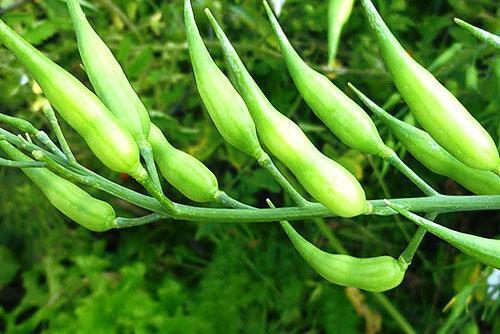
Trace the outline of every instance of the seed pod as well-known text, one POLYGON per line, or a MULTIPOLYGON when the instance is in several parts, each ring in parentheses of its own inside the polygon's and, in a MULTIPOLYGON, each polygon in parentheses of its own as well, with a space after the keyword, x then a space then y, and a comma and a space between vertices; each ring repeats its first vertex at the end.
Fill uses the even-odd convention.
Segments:
POLYGON ((258 141, 254 123, 245 104, 226 76, 220 70, 212 59, 204 44, 197 27, 189 0, 185 0, 184 9, 184 16, 186 32, 190 56, 199 93, 210 116, 224 139, 230 144, 245 153, 258 159, 260 157, 262 150, 258 141))
POLYGON ((399 120, 389 114, 369 99, 352 85, 349 84, 350 87, 364 103, 373 112, 389 127, 391 131, 414 157, 426 167, 433 172, 453 179, 466 188, 476 194, 483 195, 495 195, 500 194, 500 177, 493 172, 471 168, 457 159, 444 149, 427 133, 405 122, 399 120))
POLYGON ((397 88, 405 100, 419 124, 444 148, 462 162, 473 168, 488 170, 494 170, 499 161, 499 155, 495 144, 488 132, 473 118, 465 108, 432 74, 410 57, 389 30, 371 2, 367 0, 360 0, 369 24, 377 38, 383 58, 397 88))
POLYGON ((155 160, 162 174, 168 182, 188 198, 197 202, 210 202, 215 200, 215 196, 218 191, 218 183, 214 174, 201 162, 194 157, 184 152, 173 147, 167 140, 159 128, 152 124, 149 136, 149 142, 151 143, 155 160))
POLYGON ((348 217, 356 216, 367 212, 368 208, 363 189, 357 180, 343 167, 322 154, 309 140, 302 130, 293 122, 274 108, 252 78, 224 33, 210 12, 206 10, 208 17, 223 48, 223 51, 235 80, 235 83, 255 122, 259 138, 274 156, 283 162, 292 172, 307 191, 317 200, 339 216, 348 217))
POLYGON ((110 50, 93 29, 86 18, 84 13, 81 8, 78 0, 67 0, 67 4, 72 21, 76 32, 79 51, 86 71, 98 97, 120 121, 125 128, 127 128, 137 142, 141 143, 147 140, 149 132, 150 122, 149 116, 145 107, 133 89, 122 69, 110 50))
MULTIPOLYGON (((81 188, 44 168, 22 168, 23 172, 41 189, 52 205, 72 220, 90 230, 100 232, 113 228, 116 216, 113 208, 107 203, 91 196, 81 188)), ((10 158, 20 162, 32 162, 34 161, 6 141, 0 139, 0 146, 7 154, 10 158)))
POLYGON ((328 65, 332 68, 336 55, 342 30, 344 26, 347 22, 351 14, 354 2, 354 0, 330 0, 328 10, 328 65))
POLYGON ((449 229, 403 209, 399 206, 393 204, 388 201, 385 202, 396 211, 414 223, 425 228, 429 232, 446 241, 464 253, 475 258, 483 263, 494 267, 500 270, 500 240, 490 239, 459 232, 449 229))
POLYGON ((358 258, 347 255, 339 254, 331 254, 320 250, 297 233, 289 223, 285 221, 280 223, 298 252, 313 269, 330 282, 341 285, 354 287, 369 291, 380 292, 389 290, 398 286, 403 280, 407 267, 404 263, 389 256, 381 256, 369 258, 358 258))
POLYGON ((487 31, 474 26, 456 17, 454 20, 456 24, 457 24, 464 29, 481 41, 486 43, 497 49, 500 49, 500 37, 487 31))
POLYGON ((332 83, 328 78, 309 67, 300 57, 289 42, 267 3, 264 2, 269 19, 280 45, 281 50, 289 71, 297 88, 308 105, 330 130, 345 144, 350 147, 366 153, 373 154, 385 158, 393 152, 384 144, 374 124, 368 115, 351 99, 332 83))
POLYGON ((18 59, 27 70, 31 73, 42 89, 46 97, 70 126, 82 136, 96 156, 108 167, 115 171, 128 173, 133 176, 144 172, 140 164, 138 147, 129 132, 123 128, 118 120, 95 95, 74 77, 33 47, 0 20, 0 40, 18 59))

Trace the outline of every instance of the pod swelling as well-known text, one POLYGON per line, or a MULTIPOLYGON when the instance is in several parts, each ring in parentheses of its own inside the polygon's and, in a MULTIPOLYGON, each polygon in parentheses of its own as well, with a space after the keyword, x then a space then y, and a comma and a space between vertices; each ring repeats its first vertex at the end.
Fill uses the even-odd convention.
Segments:
POLYGON ((358 181, 342 166, 322 154, 309 140, 302 130, 293 122, 274 108, 254 81, 224 33, 208 9, 205 11, 221 44, 231 72, 234 76, 236 85, 256 124, 259 137, 272 154, 284 163, 291 171, 312 197, 340 216, 347 217, 356 216, 365 213, 369 210, 364 191, 358 181))

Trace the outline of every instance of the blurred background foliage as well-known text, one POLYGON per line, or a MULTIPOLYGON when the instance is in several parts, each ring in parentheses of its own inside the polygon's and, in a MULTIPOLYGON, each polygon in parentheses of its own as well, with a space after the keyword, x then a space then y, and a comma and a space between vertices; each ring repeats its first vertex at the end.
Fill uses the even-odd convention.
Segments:
MULTIPOLYGON (((379 299, 370 294, 329 284, 311 270, 295 251, 277 224, 220 224, 165 221, 128 230, 92 233, 63 218, 18 170, 0 169, 0 332, 17 333, 45 332, 62 333, 378 333, 402 332, 401 322, 390 315, 379 299)), ((183 28, 182 1, 97 0, 81 1, 91 22, 115 54, 150 113, 172 143, 203 160, 218 177, 222 189, 248 204, 264 206, 268 196, 277 204, 291 205, 272 178, 250 159, 224 143, 203 108, 194 83, 183 28)), ((412 56, 426 66, 452 91, 497 140, 500 133, 500 60, 492 49, 480 43, 451 22, 455 15, 492 32, 500 32, 500 6, 495 0, 438 0, 434 1, 374 0, 385 20, 412 56)), ((264 14, 260 0, 192 1, 197 21, 213 58, 224 68, 221 50, 202 11, 207 6, 213 11, 257 82, 279 110, 296 121, 322 151, 343 163, 360 179, 369 198, 421 196, 411 183, 380 160, 348 149, 321 124, 302 100, 288 74, 264 14)), ((432 236, 427 236, 402 285, 385 295, 418 333, 434 333, 439 328, 449 333, 500 333, 499 303, 486 296, 488 274, 481 265, 432 236)), ((369 33, 360 9, 356 6, 343 34, 335 70, 327 71, 326 19, 327 1, 287 0, 282 8, 280 21, 290 40, 306 61, 329 76, 342 89, 352 96, 345 84, 350 81, 393 113, 412 122, 384 67, 374 37, 369 33)), ((0 17, 29 41, 90 87, 77 51, 75 37, 63 0, 14 1, 0 0, 0 17)), ((336 250, 332 232, 354 256, 399 255, 416 227, 397 217, 361 217, 349 220, 335 218, 296 225, 304 236, 326 251, 336 250)), ((7 49, 0 47, 0 112, 28 119, 42 129, 51 131, 40 109, 41 92, 7 49)), ((498 212, 441 215, 439 222, 459 230, 488 237, 498 236, 498 212)), ((383 138, 420 174, 435 187, 447 195, 468 193, 451 180, 432 174, 411 158, 384 127, 378 123, 383 138)), ((132 188, 139 189, 126 175, 118 175, 104 168, 66 124, 62 126, 79 161, 111 179, 132 188)), ((139 216, 145 211, 93 190, 93 194, 109 200, 121 216, 139 216)), ((177 202, 188 202, 169 186, 165 193, 177 202)), ((490 276, 490 291, 495 284, 490 276)))

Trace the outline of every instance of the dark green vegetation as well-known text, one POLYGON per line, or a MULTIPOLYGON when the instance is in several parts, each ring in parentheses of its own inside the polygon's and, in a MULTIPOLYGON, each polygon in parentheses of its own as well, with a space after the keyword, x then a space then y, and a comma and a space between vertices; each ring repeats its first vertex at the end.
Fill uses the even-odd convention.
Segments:
MULTIPOLYGON (((366 321, 368 331, 376 332, 382 322, 382 332, 410 331, 400 316, 389 315, 379 296, 331 285, 311 270, 293 248, 278 224, 238 225, 166 221, 134 229, 95 234, 66 221, 18 170, 1 168, 0 173, 0 331, 103 332, 247 332, 251 333, 296 332, 360 332, 366 321)), ((217 176, 221 189, 243 202, 264 207, 269 196, 278 207, 291 204, 269 174, 248 157, 225 144, 201 106, 186 46, 181 0, 156 5, 151 2, 102 0, 85 9, 90 21, 115 54, 152 117, 172 143, 201 159, 217 176)), ((387 24, 414 58, 431 70, 493 136, 498 139, 500 118, 500 63, 493 49, 479 42, 451 21, 455 15, 490 31, 499 31, 495 1, 433 1, 431 5, 400 1, 375 2, 387 24)), ((198 25, 213 58, 225 69, 222 53, 202 10, 209 6, 261 88, 276 108, 295 121, 324 153, 339 160, 360 179, 368 198, 421 196, 420 191, 385 162, 349 150, 322 125, 300 97, 283 62, 260 1, 230 2, 192 1, 198 25)), ((499 330, 498 305, 485 298, 485 267, 428 234, 401 286, 385 295, 417 332, 460 331, 478 326, 485 332, 499 330), (455 303, 441 311, 455 294, 455 303)), ((340 42, 337 58, 341 65, 327 73, 326 20, 326 1, 287 1, 279 22, 303 59, 315 69, 331 77, 341 90, 354 97, 345 84, 350 81, 390 112, 411 122, 381 61, 375 42, 357 4, 340 42)), ((351 220, 331 219, 294 224, 303 236, 325 251, 342 252, 337 239, 355 256, 399 255, 416 227, 398 217, 359 217, 351 220)), ((36 5, 26 4, 1 16, 12 28, 89 86, 79 55, 64 1, 46 0, 36 5)), ((12 54, 0 47, 0 112, 24 118, 52 134, 43 114, 40 92, 12 54)), ((498 233, 498 213, 441 214, 437 222, 454 229, 493 239, 498 233)), ((64 123, 63 128, 78 161, 110 179, 139 190, 133 181, 103 167, 74 132, 64 123)), ((408 155, 405 160, 436 189, 447 194, 469 194, 452 181, 431 173, 408 155)), ((139 216, 147 213, 90 189, 92 195, 110 201, 120 216, 139 216)), ((384 140, 403 157, 403 149, 379 121, 375 122, 384 140)), ((168 196, 177 202, 188 202, 170 187, 164 187, 168 196)))

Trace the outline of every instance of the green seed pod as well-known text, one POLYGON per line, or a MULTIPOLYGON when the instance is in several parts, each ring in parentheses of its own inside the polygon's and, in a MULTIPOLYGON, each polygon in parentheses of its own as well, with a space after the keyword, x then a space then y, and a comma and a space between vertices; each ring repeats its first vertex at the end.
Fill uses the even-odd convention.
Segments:
POLYGON ((133 89, 122 69, 110 50, 93 29, 87 20, 84 13, 81 8, 78 0, 67 0, 68 9, 76 32, 79 51, 86 71, 97 95, 111 111, 129 131, 138 143, 146 141, 149 134, 150 121, 148 113, 145 107, 133 89))
POLYGON ((197 202, 213 202, 218 191, 218 183, 214 174, 201 162, 194 157, 184 152, 173 147, 167 140, 159 128, 152 124, 149 136, 149 141, 152 145, 154 158, 162 174, 168 182, 188 198, 197 202))
POLYGON ((488 132, 473 118, 465 108, 432 74, 410 57, 385 24, 370 0, 362 0, 361 3, 368 22, 377 37, 383 58, 397 88, 405 100, 416 119, 423 128, 443 147, 458 159, 470 167, 479 169, 492 170, 498 165, 499 155, 495 144, 488 132))
POLYGON ((454 20, 456 24, 457 24, 464 29, 481 41, 486 43, 497 49, 500 49, 500 36, 495 35, 487 31, 474 26, 456 17, 454 20))
POLYGON ((211 13, 206 9, 208 17, 223 48, 223 51, 235 80, 236 85, 256 124, 259 137, 272 154, 285 164, 309 193, 317 200, 339 216, 348 217, 356 216, 365 213, 369 210, 363 189, 357 180, 343 167, 322 154, 309 140, 302 130, 293 122, 274 108, 252 78, 229 41, 211 13))
POLYGON ((358 258, 347 255, 339 254, 331 254, 320 250, 297 233, 287 221, 281 223, 281 224, 297 251, 314 270, 330 282, 341 285, 354 287, 369 291, 380 292, 392 289, 400 285, 404 277, 407 267, 404 263, 389 256, 381 256, 369 258, 358 258))
POLYGON ((297 88, 308 105, 330 130, 345 144, 350 147, 366 153, 373 154, 385 158, 393 152, 384 144, 373 122, 364 110, 338 88, 326 77, 310 68, 299 56, 290 44, 267 3, 264 2, 272 27, 279 42, 282 53, 288 68, 297 88))
MULTIPOLYGON (((113 228, 116 216, 113 208, 107 203, 91 196, 81 188, 44 168, 22 168, 23 172, 41 189, 52 205, 72 220, 90 230, 100 232, 113 228)), ((6 141, 0 139, 0 146, 12 160, 23 162, 30 162, 34 161, 6 141)))
POLYGON ((401 208, 401 207, 393 204, 386 200, 386 202, 389 206, 408 219, 418 225, 423 227, 429 232, 446 241, 464 253, 475 258, 483 263, 494 267, 500 270, 500 240, 490 239, 459 232, 452 230, 421 217, 401 208))
POLYGON ((188 46, 197 86, 201 97, 206 107, 209 114, 223 138, 230 144, 245 153, 258 159, 263 152, 258 141, 254 123, 245 104, 230 82, 214 62, 204 44, 197 27, 189 0, 185 0, 184 11, 184 17, 188 46))
POLYGON ((342 30, 344 26, 347 22, 351 14, 354 2, 354 0, 330 0, 328 10, 328 65, 332 68, 336 55, 342 30))
POLYGON ((96 156, 108 167, 114 171, 127 173, 133 176, 143 173, 143 169, 140 164, 138 147, 129 132, 125 130, 117 119, 96 96, 74 77, 33 47, 0 20, 0 40, 18 59, 30 72, 41 87, 46 97, 70 126, 82 136, 96 156))
POLYGON ((370 110, 380 117, 383 122, 389 127, 391 131, 415 158, 434 173, 449 177, 476 194, 483 195, 495 195, 500 194, 500 177, 493 172, 471 168, 457 159, 444 149, 427 133, 415 127, 392 116, 374 103, 358 90, 353 85, 349 84, 350 87, 370 110))

